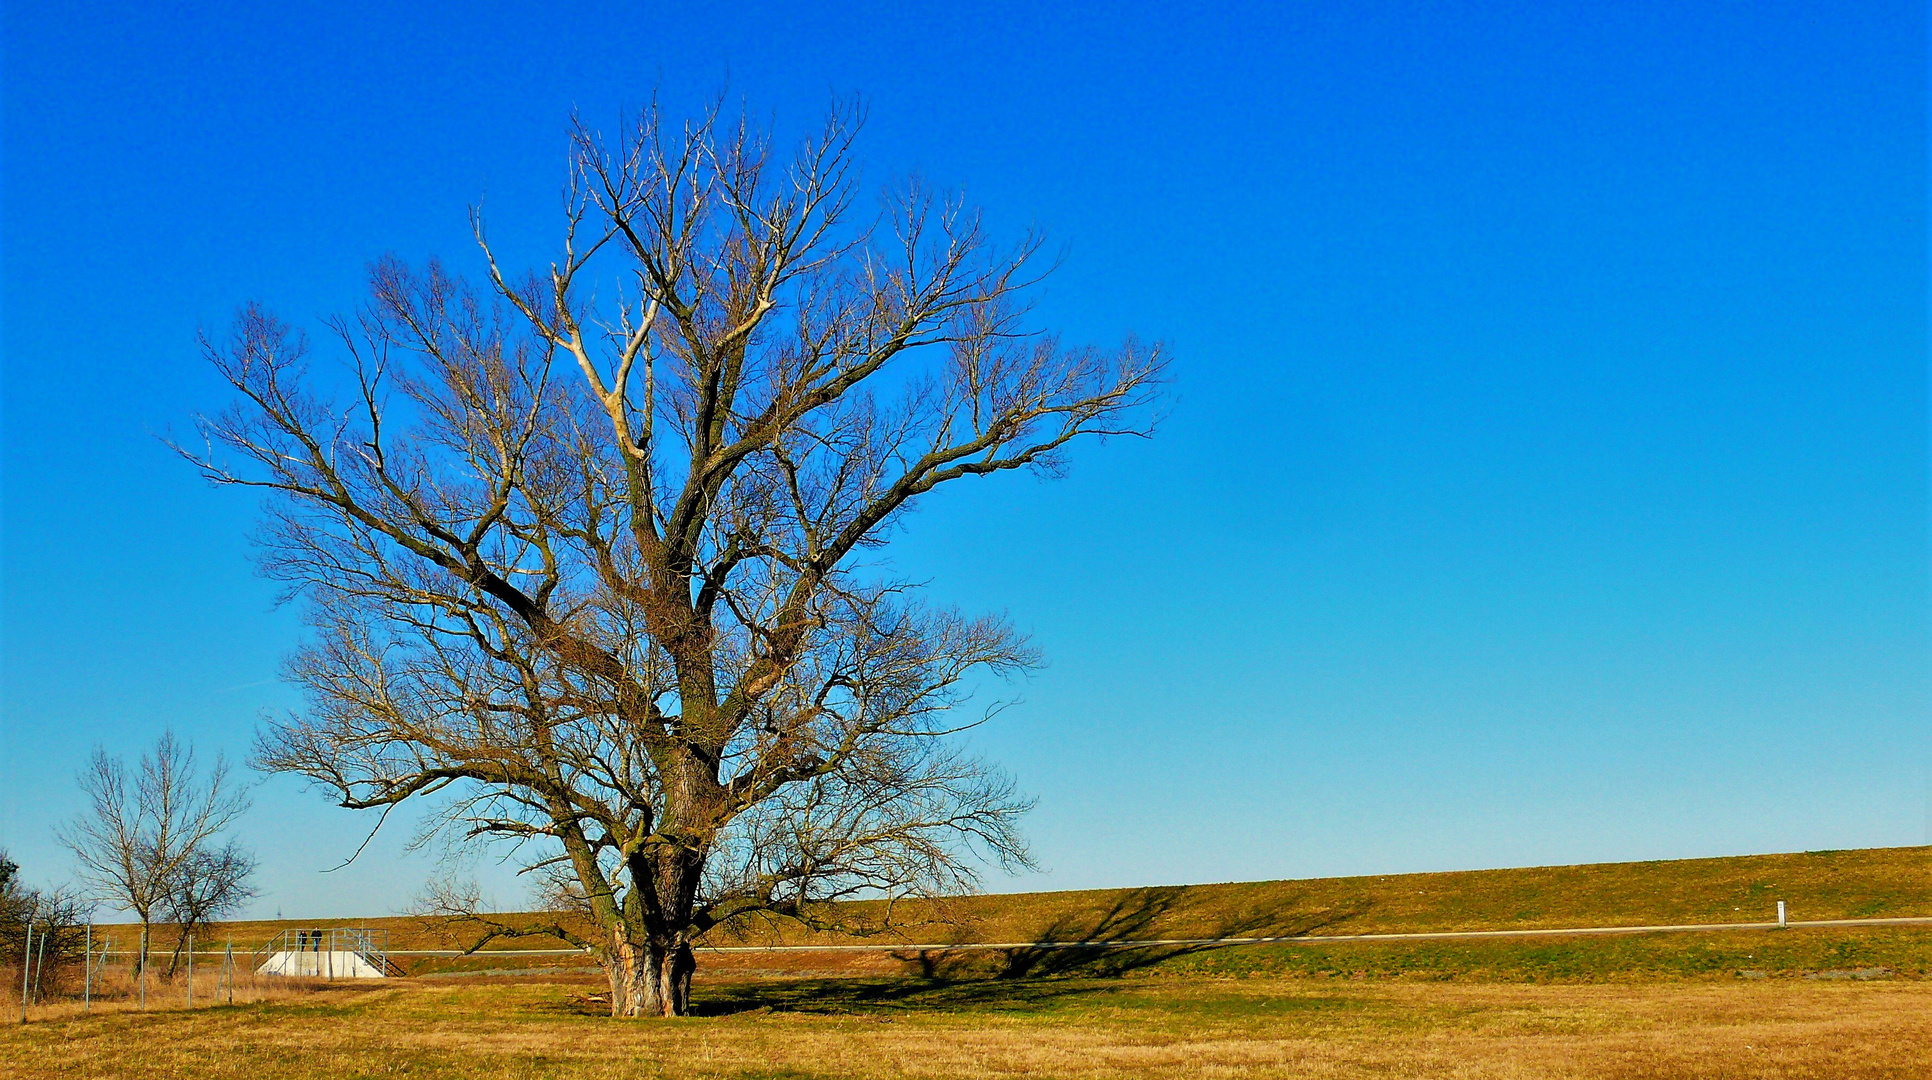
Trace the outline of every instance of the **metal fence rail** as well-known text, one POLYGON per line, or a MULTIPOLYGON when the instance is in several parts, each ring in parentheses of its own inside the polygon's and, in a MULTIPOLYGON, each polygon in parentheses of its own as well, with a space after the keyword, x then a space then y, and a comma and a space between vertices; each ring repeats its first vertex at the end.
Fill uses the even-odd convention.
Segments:
MULTIPOLYGON (((1228 946, 1274 944, 1318 945, 1357 942, 1664 934, 1781 929, 1932 926, 1932 915, 1835 919, 1691 924, 1624 925, 1506 929, 1363 933, 1359 934, 990 942, 880 942, 835 944, 697 945, 699 951, 721 953, 867 952, 1032 949, 1121 949, 1184 946, 1228 946)), ((378 928, 284 930, 254 952, 256 969, 278 950, 324 957, 329 952, 353 952, 387 975, 402 975, 394 958, 589 956, 591 951, 580 948, 388 949, 387 930, 378 928)), ((133 950, 107 949, 105 941, 97 956, 133 956, 133 950)), ((200 955, 221 955, 220 951, 202 951, 200 955)), ((326 959, 321 977, 327 978, 326 959)))

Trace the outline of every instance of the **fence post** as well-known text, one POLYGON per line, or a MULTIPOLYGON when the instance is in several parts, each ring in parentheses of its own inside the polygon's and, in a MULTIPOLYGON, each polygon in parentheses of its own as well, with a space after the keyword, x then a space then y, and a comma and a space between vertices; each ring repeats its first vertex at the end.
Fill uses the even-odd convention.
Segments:
POLYGON ((47 940, 53 925, 50 919, 49 929, 42 932, 33 983, 33 993, 36 1004, 38 1003, 42 978, 44 973, 45 951, 47 940))
POLYGON ((26 1024, 27 1014, 28 974, 31 955, 33 931, 30 918, 25 923, 25 936, 22 955, 21 1014, 21 1022, 26 1024))
POLYGON ((1786 902, 1780 899, 1777 903, 1777 919, 1779 927, 1783 928, 1787 926, 1787 917, 1786 902))
POLYGON ((91 1011, 92 945, 92 925, 91 918, 87 925, 85 945, 83 958, 84 990, 84 1011, 91 1011))
POLYGON ((191 931, 188 935, 187 948, 188 954, 187 991, 187 1006, 191 1011, 193 1007, 194 975, 194 936, 191 931))
POLYGON ((141 932, 137 962, 139 973, 139 999, 141 1008, 145 1010, 148 969, 148 956, 149 928, 144 922, 141 932))

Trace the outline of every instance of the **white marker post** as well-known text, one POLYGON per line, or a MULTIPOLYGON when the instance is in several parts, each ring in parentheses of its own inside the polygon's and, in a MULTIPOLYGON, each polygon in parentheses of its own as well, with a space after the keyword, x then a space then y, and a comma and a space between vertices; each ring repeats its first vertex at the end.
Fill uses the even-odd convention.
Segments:
POLYGON ((22 954, 21 1015, 22 1024, 27 1023, 28 977, 32 949, 33 931, 31 919, 27 919, 25 930, 25 941, 22 954))
POLYGON ((1782 900, 1777 902, 1777 923, 1780 928, 1787 928, 1787 923, 1786 902, 1782 900))

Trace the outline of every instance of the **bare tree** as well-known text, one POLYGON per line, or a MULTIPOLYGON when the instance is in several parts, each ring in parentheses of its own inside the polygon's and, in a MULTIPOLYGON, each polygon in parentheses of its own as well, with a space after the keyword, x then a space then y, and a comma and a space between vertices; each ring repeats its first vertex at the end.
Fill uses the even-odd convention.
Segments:
POLYGON ((4 850, 0 850, 0 960, 11 965, 16 961, 25 963, 26 927, 37 906, 35 896, 18 877, 19 866, 9 858, 4 850))
POLYGON ((867 215, 856 209, 855 108, 835 108, 819 133, 781 157, 762 128, 713 112, 681 125, 646 110, 613 143, 577 124, 562 247, 545 273, 511 276, 472 215, 488 279, 480 291, 433 264, 419 273, 387 260, 373 268, 368 307, 330 324, 347 360, 339 399, 309 370, 306 338, 255 306, 207 354, 241 397, 200 425, 208 447, 189 453, 212 481, 272 491, 263 542, 268 570, 308 597, 314 638, 289 663, 309 707, 261 733, 258 764, 312 778, 347 808, 384 808, 431 795, 454 835, 529 845, 527 863, 578 916, 489 932, 553 933, 593 951, 610 975, 613 1014, 682 1014, 688 1007, 694 940, 721 922, 757 911, 820 920, 834 898, 944 894, 971 886, 979 862, 1026 863, 1016 820, 1028 804, 1005 774, 945 740, 974 673, 1018 671, 1035 653, 1005 621, 933 607, 866 559, 921 496, 948 482, 1026 468, 1051 475, 1076 438, 1147 432, 1162 364, 1158 350, 1067 348, 1023 325, 1038 239, 996 250, 963 205, 912 185, 867 215))
POLYGON ((167 977, 172 979, 194 934, 207 924, 234 912, 258 892, 248 884, 256 867, 254 857, 231 840, 222 847, 197 851, 187 859, 169 881, 162 900, 166 918, 177 927, 176 943, 169 962, 167 977))
POLYGON ((29 1001, 61 989, 66 971, 82 959, 85 940, 85 909, 72 887, 43 890, 28 886, 18 877, 18 865, 11 861, 4 850, 0 850, 0 962, 15 969, 6 988, 19 988, 20 971, 26 970, 29 1001))
POLYGON ((214 841, 250 806, 246 790, 230 780, 225 760, 218 754, 205 780, 199 779, 194 750, 164 731, 150 751, 144 752, 132 777, 124 762, 98 747, 78 781, 89 805, 69 826, 55 831, 59 841, 74 853, 81 870, 81 879, 93 899, 134 913, 142 926, 138 966, 145 968, 153 920, 168 911, 169 897, 189 885, 184 880, 204 869, 214 841))

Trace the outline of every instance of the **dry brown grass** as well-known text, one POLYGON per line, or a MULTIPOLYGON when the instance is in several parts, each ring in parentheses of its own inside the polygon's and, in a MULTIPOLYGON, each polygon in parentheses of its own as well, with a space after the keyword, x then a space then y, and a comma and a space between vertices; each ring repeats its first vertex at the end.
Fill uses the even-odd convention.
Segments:
MULTIPOLYGON (((261 977, 245 969, 236 971, 231 987, 222 977, 219 964, 197 967, 193 979, 192 996, 185 967, 171 979, 163 978, 161 963, 151 970, 144 1002, 139 984, 122 964, 97 974, 91 995, 82 997, 78 970, 68 972, 59 987, 47 987, 39 1000, 27 1007, 28 1022, 72 1019, 94 1013, 107 1014, 125 1012, 185 1010, 192 1003, 195 1009, 231 1003, 236 1006, 308 998, 333 986, 322 979, 261 977)), ((19 987, 17 981, 0 993, 0 1015, 17 1022, 21 1016, 19 987)))
POLYGON ((1469 1080, 1520 1078, 1918 1078, 1932 1074, 1932 982, 1828 983, 1804 980, 1656 985, 1486 985, 1290 980, 1138 979, 947 984, 865 981, 712 984, 703 994, 708 1015, 683 1021, 611 1022, 583 999, 592 982, 414 982, 326 990, 303 997, 231 1008, 62 1017, 0 1028, 0 1077, 315 1078, 395 1076, 497 1080, 614 1080, 635 1077, 1078 1077, 1445 1077, 1469 1080))

